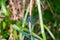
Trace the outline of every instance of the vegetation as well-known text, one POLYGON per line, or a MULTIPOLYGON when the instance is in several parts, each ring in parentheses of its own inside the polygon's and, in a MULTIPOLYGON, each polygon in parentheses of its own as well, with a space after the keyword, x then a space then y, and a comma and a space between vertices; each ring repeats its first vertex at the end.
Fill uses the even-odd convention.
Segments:
POLYGON ((0 40, 60 40, 60 0, 0 0, 0 40))

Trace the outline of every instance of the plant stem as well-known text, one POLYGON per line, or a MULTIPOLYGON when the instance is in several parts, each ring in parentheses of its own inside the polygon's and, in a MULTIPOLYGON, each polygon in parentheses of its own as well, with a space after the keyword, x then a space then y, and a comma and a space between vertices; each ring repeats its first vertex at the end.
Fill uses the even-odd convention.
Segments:
POLYGON ((42 13, 41 11, 40 0, 37 0, 37 3, 39 15, 39 19, 41 28, 41 32, 42 34, 43 40, 46 40, 46 38, 43 25, 42 13))

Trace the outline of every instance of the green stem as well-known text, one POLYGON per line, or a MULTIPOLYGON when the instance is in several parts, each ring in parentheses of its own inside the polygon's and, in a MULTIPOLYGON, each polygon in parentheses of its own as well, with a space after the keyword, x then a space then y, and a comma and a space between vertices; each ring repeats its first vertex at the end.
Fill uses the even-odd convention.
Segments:
POLYGON ((46 40, 46 38, 43 25, 42 13, 41 11, 40 0, 37 0, 37 4, 39 13, 39 17, 41 29, 41 33, 42 33, 43 40, 46 40))

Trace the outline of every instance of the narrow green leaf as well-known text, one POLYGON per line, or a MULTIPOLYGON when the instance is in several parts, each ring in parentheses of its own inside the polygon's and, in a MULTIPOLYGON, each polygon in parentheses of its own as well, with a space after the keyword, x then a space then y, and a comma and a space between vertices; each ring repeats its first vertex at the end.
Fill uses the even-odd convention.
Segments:
POLYGON ((5 29, 6 25, 6 24, 3 20, 3 29, 5 29))
POLYGON ((18 31, 14 30, 14 40, 17 40, 18 36, 17 37, 17 32, 18 31))
POLYGON ((14 23, 13 27, 14 29, 20 32, 25 36, 30 39, 31 35, 34 37, 38 38, 38 39, 42 40, 42 38, 37 35, 36 34, 32 32, 33 33, 29 34, 25 32, 21 29, 19 29, 14 23))
POLYGON ((30 35, 20 29, 15 25, 13 25, 13 28, 20 32, 25 36, 28 38, 30 38, 30 35))
POLYGON ((43 40, 46 40, 46 36, 44 30, 43 23, 42 14, 41 9, 40 0, 36 0, 38 1, 36 2, 38 7, 39 17, 40 24, 41 28, 41 32, 42 34, 43 40))
POLYGON ((44 27, 53 39, 54 40, 55 40, 55 38, 51 31, 49 29, 45 24, 44 27))

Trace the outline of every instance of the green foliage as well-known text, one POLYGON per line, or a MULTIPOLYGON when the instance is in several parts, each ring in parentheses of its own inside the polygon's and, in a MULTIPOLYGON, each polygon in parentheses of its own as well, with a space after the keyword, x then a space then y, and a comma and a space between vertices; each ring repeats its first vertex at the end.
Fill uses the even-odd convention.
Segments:
POLYGON ((50 22, 52 20, 53 16, 50 11, 51 10, 48 10, 44 11, 44 12, 43 16, 46 23, 50 22))
POLYGON ((10 14, 9 10, 7 9, 6 2, 3 0, 0 1, 1 2, 0 5, 2 6, 0 6, 2 10, 2 12, 4 15, 5 16, 9 16, 10 14))
POLYGON ((35 5, 34 5, 32 9, 31 22, 30 20, 31 26, 30 24, 31 28, 30 30, 27 20, 28 15, 30 6, 30 4, 28 5, 27 10, 24 11, 26 11, 23 19, 21 20, 19 20, 15 21, 10 19, 10 17, 11 13, 7 7, 6 0, 4 1, 5 0, 0 0, 0 5, 2 12, 2 14, 0 11, 0 18, 4 19, 1 21, 0 22, 0 35, 2 35, 2 40, 3 38, 8 39, 9 37, 11 32, 10 31, 10 26, 11 24, 14 30, 13 32, 14 34, 14 40, 18 40, 18 33, 22 33, 21 34, 19 38, 24 39, 25 38, 29 38, 26 40, 33 40, 34 39, 35 40, 39 40, 37 39, 42 40, 53 40, 51 39, 56 40, 54 39, 59 40, 60 38, 60 1, 58 0, 46 0, 45 3, 46 1, 45 5, 43 3, 44 7, 46 4, 48 7, 47 9, 42 12, 41 8, 42 9, 43 9, 41 5, 40 6, 40 2, 44 1, 45 0, 39 1, 41 0, 37 0, 35 5), (52 11, 52 12, 51 13, 51 11, 52 11), (31 31, 31 32, 30 33, 30 31, 31 31), (32 36, 32 39, 31 38, 32 36), (49 38, 48 39, 48 37, 49 37, 49 38))

